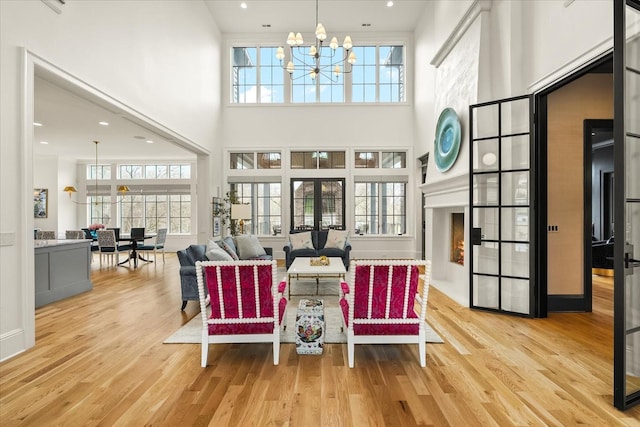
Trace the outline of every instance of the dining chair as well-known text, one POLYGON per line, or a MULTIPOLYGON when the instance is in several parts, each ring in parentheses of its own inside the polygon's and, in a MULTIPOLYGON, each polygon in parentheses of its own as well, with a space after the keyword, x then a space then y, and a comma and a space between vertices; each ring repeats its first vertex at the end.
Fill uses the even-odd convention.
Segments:
POLYGON ((36 232, 36 240, 55 240, 56 238, 56 232, 51 230, 40 230, 36 232))
MULTIPOLYGON (((97 230, 98 242, 98 250, 100 257, 100 268, 102 268, 103 257, 109 258, 113 266, 119 265, 119 258, 120 250, 115 237, 115 231, 111 229, 104 230, 97 230), (115 257, 115 263, 114 260, 114 255, 115 257)), ((127 260, 130 266, 130 259, 127 260)))
POLYGON ((132 227, 130 233, 130 240, 133 245, 133 242, 140 243, 144 244, 145 228, 146 227, 132 227))
POLYGON ((349 283, 342 282, 339 303, 341 309, 343 324, 347 331, 348 363, 350 368, 354 368, 355 344, 404 344, 409 343, 418 344, 420 367, 426 367, 426 344, 425 323, 429 285, 431 276, 431 261, 420 260, 352 260, 349 269, 350 276, 349 283), (422 280, 422 291, 419 293, 419 285, 422 280), (416 312, 416 303, 420 308, 416 312), (420 273, 424 268, 424 274, 420 273))
POLYGON ((154 258, 154 264, 156 261, 156 256, 157 252, 162 252, 163 264, 165 261, 165 249, 164 249, 167 233, 167 228, 163 228, 158 230, 154 243, 150 245, 142 245, 137 248, 139 252, 144 252, 149 253, 153 252, 154 258))
POLYGON ((66 230, 65 233, 65 239, 72 240, 85 240, 85 235, 84 231, 80 230, 66 230))
POLYGON ((115 238, 116 246, 119 252, 131 251, 132 247, 131 243, 129 243, 129 239, 126 239, 127 244, 120 245, 119 242, 121 241, 120 234, 120 228, 118 227, 114 227, 110 228, 107 228, 107 230, 113 230, 115 235, 115 238))

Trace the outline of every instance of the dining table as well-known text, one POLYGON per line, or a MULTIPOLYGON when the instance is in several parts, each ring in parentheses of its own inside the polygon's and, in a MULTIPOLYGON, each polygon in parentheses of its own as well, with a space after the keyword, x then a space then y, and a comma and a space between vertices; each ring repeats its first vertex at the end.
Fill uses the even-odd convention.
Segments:
POLYGON ((121 242, 131 242, 131 250, 127 258, 123 261, 117 264, 122 265, 132 259, 134 263, 134 268, 137 268, 138 264, 138 260, 140 260, 148 263, 152 263, 153 261, 149 259, 143 258, 137 251, 138 241, 152 238, 156 237, 156 234, 146 234, 143 236, 137 236, 133 238, 129 235, 124 234, 119 236, 118 241, 121 242))

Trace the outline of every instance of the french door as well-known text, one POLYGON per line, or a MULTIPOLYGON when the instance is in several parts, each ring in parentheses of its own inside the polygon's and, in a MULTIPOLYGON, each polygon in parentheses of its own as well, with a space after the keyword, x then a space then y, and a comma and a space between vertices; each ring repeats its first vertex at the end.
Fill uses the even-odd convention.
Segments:
POLYGON ((345 229, 345 178, 322 178, 318 179, 308 178, 293 178, 291 182, 291 228, 300 230, 305 229, 325 230, 330 228, 345 229))
POLYGON ((521 96, 470 106, 470 132, 471 140, 470 171, 471 242, 470 261, 470 301, 473 308, 524 316, 533 317, 535 299, 532 272, 535 265, 531 241, 532 207, 531 197, 532 109, 532 96, 521 96))
POLYGON ((614 403, 618 409, 625 409, 640 403, 640 0, 617 0, 613 2, 614 12, 614 159, 616 178, 614 183, 615 227, 614 270, 614 403))

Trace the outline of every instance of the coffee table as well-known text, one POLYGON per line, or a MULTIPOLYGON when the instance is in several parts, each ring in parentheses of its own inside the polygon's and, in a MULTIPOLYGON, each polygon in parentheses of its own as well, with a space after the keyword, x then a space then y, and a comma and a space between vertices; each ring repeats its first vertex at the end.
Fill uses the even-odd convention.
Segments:
POLYGON ((288 293, 289 299, 291 295, 291 278, 294 277, 298 279, 301 277, 308 277, 315 278, 317 286, 316 295, 319 295, 319 278, 330 277, 336 277, 339 279, 345 279, 346 270, 342 260, 340 257, 328 257, 329 265, 320 265, 322 266, 311 265, 311 257, 296 257, 287 271, 288 293))

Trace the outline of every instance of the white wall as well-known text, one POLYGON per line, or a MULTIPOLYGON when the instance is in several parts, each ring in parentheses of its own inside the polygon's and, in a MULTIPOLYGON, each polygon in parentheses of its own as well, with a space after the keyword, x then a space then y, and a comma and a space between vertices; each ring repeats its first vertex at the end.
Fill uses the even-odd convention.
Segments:
MULTIPOLYGON (((103 92, 175 133, 183 135, 194 143, 213 152, 216 147, 220 108, 220 32, 203 2, 187 1, 66 2, 59 16, 40 1, 20 1, 2 0, 0 4, 0 89, 1 97, 0 165, 2 180, 0 190, 0 231, 3 243, 0 247, 0 359, 5 359, 32 346, 35 340, 33 298, 33 238, 26 233, 33 228, 32 202, 33 174, 30 125, 25 122, 31 115, 29 100, 22 102, 31 77, 25 72, 23 48, 59 69, 103 92)), ((199 194, 209 199, 209 181, 199 194)))
MULTIPOLYGON (((71 160, 58 158, 58 167, 56 179, 57 187, 55 188, 56 198, 59 202, 56 214, 58 215, 58 231, 61 236, 68 230, 76 230, 80 229, 79 224, 84 224, 84 222, 80 222, 77 213, 78 211, 73 203, 62 203, 66 200, 59 200, 62 198, 68 198, 67 193, 63 194, 60 190, 70 183, 74 183, 76 180, 77 167, 75 162, 71 160)), ((35 161, 34 164, 37 169, 35 161)))
POLYGON ((49 230, 58 231, 58 207, 57 190, 58 186, 57 182, 58 164, 57 159, 52 157, 39 157, 34 159, 34 163, 38 166, 34 168, 33 181, 34 188, 44 188, 48 190, 47 214, 47 218, 34 218, 34 228, 38 228, 42 230, 49 230))
MULTIPOLYGON (((521 32, 523 59, 521 68, 513 70, 523 74, 525 84, 530 85, 555 73, 564 66, 578 60, 577 66, 586 59, 612 47, 613 27, 613 0, 576 0, 566 8, 563 1, 532 0, 521 3, 522 28, 513 28, 513 32, 521 32)), ((499 3, 512 3, 504 0, 499 3)))

